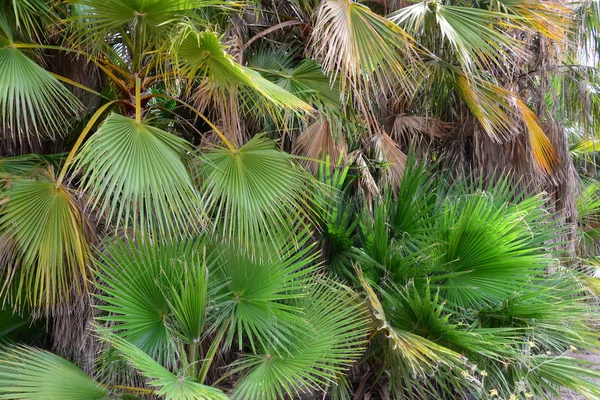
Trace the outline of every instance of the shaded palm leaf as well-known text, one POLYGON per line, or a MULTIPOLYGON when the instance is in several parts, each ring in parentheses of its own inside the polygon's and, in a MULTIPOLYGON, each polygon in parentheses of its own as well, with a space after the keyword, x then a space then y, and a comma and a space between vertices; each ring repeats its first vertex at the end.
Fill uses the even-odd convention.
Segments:
POLYGON ((16 28, 23 32, 27 36, 34 38, 39 38, 40 35, 45 27, 44 23, 46 23, 57 16, 46 1, 42 0, 15 0, 7 2, 10 3, 5 6, 8 8, 12 7, 12 11, 14 16, 16 28))
POLYGON ((138 124, 135 120, 116 114, 111 114, 103 123, 93 137, 85 143, 75 160, 77 171, 83 171, 82 182, 85 191, 89 191, 90 203, 102 213, 115 227, 132 228, 134 233, 138 232, 168 236, 186 235, 189 231, 198 231, 203 224, 201 203, 182 158, 190 150, 191 145, 182 139, 145 123, 138 124))
POLYGON ((57 187, 53 180, 43 176, 29 179, 19 178, 11 180, 8 189, 2 194, 7 200, 0 212, 0 229, 4 251, 5 273, 6 279, 3 289, 12 293, 15 303, 25 303, 31 307, 44 307, 47 313, 50 308, 69 299, 73 292, 81 291, 87 279, 88 269, 86 264, 90 251, 88 241, 91 230, 85 216, 79 207, 73 194, 67 187, 57 187), (8 253, 9 247, 14 247, 13 254, 8 253))
POLYGON ((53 76, 16 48, 0 47, 0 74, 3 78, 0 82, 0 101, 1 117, 0 122, 5 132, 11 134, 14 140, 31 142, 32 140, 47 137, 54 139, 57 134, 64 134, 69 124, 69 118, 77 114, 81 107, 80 103, 69 90, 65 87, 53 76))
POLYGON ((225 400, 228 398, 221 390, 195 382, 192 378, 185 376, 181 374, 175 375, 155 361, 143 351, 129 342, 113 334, 109 330, 97 329, 101 339, 112 345, 118 352, 122 354, 123 358, 143 376, 148 380, 147 385, 157 388, 156 394, 168 400, 225 400))
POLYGON ((72 400, 79 400, 83 399, 96 400, 108 399, 109 391, 87 375, 77 366, 58 356, 43 350, 22 346, 7 347, 0 350, 0 399, 41 400, 53 400, 57 399, 72 400))

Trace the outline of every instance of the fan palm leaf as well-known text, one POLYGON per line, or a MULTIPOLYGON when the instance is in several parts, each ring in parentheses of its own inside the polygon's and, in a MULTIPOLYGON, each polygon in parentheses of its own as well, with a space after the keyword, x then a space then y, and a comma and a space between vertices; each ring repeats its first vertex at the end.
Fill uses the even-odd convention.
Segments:
POLYGON ((57 135, 64 135, 69 125, 70 117, 76 116, 81 108, 81 104, 73 94, 65 87, 49 72, 44 69, 20 51, 9 46, 0 47, 0 74, 3 78, 0 82, 0 123, 5 133, 10 135, 14 141, 29 142, 43 138, 56 139, 57 135))
POLYGON ((308 232, 305 232, 298 244, 288 243, 279 251, 280 257, 268 258, 253 257, 245 252, 238 254, 234 251, 225 252, 215 272, 215 281, 211 285, 219 289, 219 299, 213 307, 212 312, 217 324, 225 324, 231 321, 226 343, 229 347, 236 337, 241 350, 244 343, 248 343, 254 352, 258 348, 273 347, 278 351, 287 352, 293 344, 293 338, 297 330, 302 328, 303 323, 298 307, 290 303, 305 297, 307 290, 311 287, 318 254, 313 250, 313 246, 307 244, 308 232))
POLYGON ((176 361, 175 337, 187 343, 198 341, 203 330, 207 283, 201 242, 195 240, 178 243, 154 244, 146 241, 142 244, 129 241, 117 240, 113 243, 107 243, 105 251, 98 256, 98 289, 102 292, 97 297, 103 302, 97 307, 109 314, 98 318, 109 323, 110 329, 118 335, 147 353, 165 365, 173 365, 176 361))
POLYGON ((117 114, 110 114, 95 134, 84 145, 75 159, 76 170, 82 172, 82 187, 90 196, 90 204, 99 210, 117 228, 132 228, 134 234, 139 233, 161 235, 158 237, 185 235, 189 232, 198 231, 203 225, 202 208, 200 200, 183 160, 184 155, 191 150, 190 144, 178 137, 145 123, 138 123, 134 120, 117 114))
POLYGON ((63 186, 57 187, 53 179, 42 175, 31 178, 17 178, 9 180, 8 189, 1 194, 6 200, 0 212, 0 230, 4 247, 4 262, 9 263, 3 267, 6 279, 3 289, 9 292, 17 304, 23 303, 35 308, 43 308, 48 312, 50 308, 69 299, 76 292, 81 292, 87 285, 90 230, 88 221, 79 206, 73 191, 63 186))
POLYGON ((24 346, 3 347, 0 351, 0 399, 39 400, 53 400, 57 399, 74 400, 88 399, 93 400, 103 400, 109 398, 109 390, 96 382, 75 365, 60 357, 46 351, 24 346))
POLYGON ((362 305, 356 302, 356 295, 347 288, 333 284, 319 283, 312 288, 306 297, 298 303, 303 312, 304 328, 293 337, 289 352, 280 354, 272 349, 266 348, 264 353, 254 356, 250 356, 241 362, 236 370, 244 372, 232 395, 232 399, 258 399, 273 400, 288 397, 299 397, 303 393, 309 391, 325 391, 336 379, 361 354, 367 332, 367 323, 362 305))
POLYGON ((315 182, 307 173, 297 166, 289 155, 276 149, 273 141, 260 135, 253 138, 236 151, 222 148, 216 148, 202 155, 205 161, 199 168, 203 177, 203 203, 215 221, 221 237, 240 246, 246 250, 263 242, 265 238, 272 243, 277 243, 282 238, 281 234, 290 234, 299 220, 312 218, 313 211, 305 196, 317 188, 315 182))
POLYGON ((324 0, 316 12, 317 21, 311 35, 312 52, 322 63, 324 69, 335 76, 339 74, 341 78, 340 86, 342 93, 350 89, 356 92, 357 97, 373 95, 383 88, 394 88, 398 81, 404 89, 411 88, 411 64, 416 58, 410 37, 394 23, 375 13, 363 4, 346 0, 324 0))
POLYGON ((431 32, 431 27, 435 26, 451 46, 462 67, 469 72, 475 68, 482 69, 493 66, 499 68, 504 68, 507 62, 524 55, 523 45, 509 34, 509 29, 517 26, 518 17, 504 13, 478 9, 463 6, 447 5, 437 2, 422 2, 403 8, 391 15, 389 19, 399 24, 412 34, 431 32))

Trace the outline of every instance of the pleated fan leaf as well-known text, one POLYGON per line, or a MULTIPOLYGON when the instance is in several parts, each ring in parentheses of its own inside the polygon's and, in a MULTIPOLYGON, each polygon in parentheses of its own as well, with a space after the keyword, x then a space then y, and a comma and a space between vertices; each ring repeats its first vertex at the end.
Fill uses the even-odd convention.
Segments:
POLYGON ((0 225, 1 239, 4 249, 5 272, 8 279, 3 289, 12 294, 15 303, 37 308, 43 308, 48 312, 50 308, 69 299, 72 293, 84 290, 88 276, 88 268, 86 264, 90 250, 88 242, 91 229, 72 192, 64 187, 57 187, 53 180, 40 176, 31 179, 19 178, 10 181, 9 188, 1 195, 6 202, 0 212, 0 225))
POLYGON ((44 138, 50 138, 54 139, 59 135, 63 135, 69 125, 69 119, 77 114, 81 108, 81 104, 72 93, 53 76, 16 48, 0 48, 0 114, 0 127, 11 135, 14 140, 21 142, 30 142, 44 138))
POLYGON ((202 208, 198 195, 182 158, 190 150, 191 145, 179 137, 144 123, 138 124, 135 120, 116 114, 111 114, 83 147, 76 159, 77 170, 83 172, 82 183, 84 190, 90 194, 90 203, 102 213, 117 228, 131 228, 134 233, 139 232, 164 236, 177 236, 200 230, 203 223, 202 208))
POLYGON ((22 346, 0 348, 0 399, 23 400, 54 400, 58 399, 67 400, 99 400, 108 399, 109 391, 83 372, 79 367, 56 355, 43 350, 22 346))

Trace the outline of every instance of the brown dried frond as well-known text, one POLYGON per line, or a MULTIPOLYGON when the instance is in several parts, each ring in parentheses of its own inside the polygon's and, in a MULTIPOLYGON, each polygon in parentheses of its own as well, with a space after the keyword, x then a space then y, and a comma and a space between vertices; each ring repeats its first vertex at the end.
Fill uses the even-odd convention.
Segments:
POLYGON ((326 117, 319 117, 298 137, 293 148, 293 153, 300 155, 309 159, 303 162, 306 168, 314 174, 318 169, 318 164, 317 160, 324 159, 328 154, 332 159, 336 159, 341 155, 345 159, 347 148, 346 139, 342 136, 336 138, 332 131, 331 125, 329 121, 326 117))

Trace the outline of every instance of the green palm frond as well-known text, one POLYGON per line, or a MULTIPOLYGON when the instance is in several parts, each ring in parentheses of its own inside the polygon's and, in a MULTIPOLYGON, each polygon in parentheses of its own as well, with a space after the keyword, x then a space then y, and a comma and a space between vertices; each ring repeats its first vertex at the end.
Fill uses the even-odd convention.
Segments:
MULTIPOLYGON (((98 262, 98 288, 102 292, 98 297, 102 302, 98 308, 110 314, 98 318, 108 323, 116 334, 146 352, 164 365, 172 365, 176 363, 175 336, 187 343, 191 343, 199 339, 203 329, 204 321, 203 309, 206 303, 206 290, 207 286, 202 242, 196 240, 165 244, 152 244, 147 240, 143 244, 117 240, 113 243, 107 244, 104 253, 100 254, 98 262)), ((209 258, 216 258, 209 253, 209 258)))
POLYGON ((135 368, 147 381, 147 385, 157 388, 156 394, 168 400, 226 400, 227 396, 219 389, 197 383, 194 379, 181 374, 174 374, 158 363, 147 354, 136 346, 125 340, 102 328, 98 328, 97 330, 101 339, 113 346, 131 366, 135 368))
POLYGON ((0 348, 0 399, 39 400, 54 400, 58 399, 71 400, 87 399, 92 400, 103 400, 109 398, 109 390, 99 384, 83 372, 80 368, 60 357, 46 351, 24 346, 15 346, 0 348))
POLYGON ((304 326, 293 338, 288 352, 279 354, 272 349, 266 348, 264 353, 254 356, 249 356, 241 362, 236 370, 244 371, 232 394, 233 399, 255 399, 274 400, 289 397, 295 398, 308 391, 324 391, 334 383, 339 374, 343 373, 360 355, 364 347, 367 330, 367 323, 362 305, 357 302, 356 295, 345 287, 327 283, 321 283, 314 286, 305 298, 296 303, 303 312, 304 326))
POLYGON ((81 108, 81 104, 73 94, 52 75, 19 50, 9 47, 0 47, 0 74, 3 78, 0 82, 0 124, 3 130, 12 136, 14 141, 29 142, 43 138, 50 138, 54 139, 58 136, 64 135, 69 125, 70 118, 77 115, 81 108))
POLYGON ((4 12, 12 11, 12 16, 14 17, 15 27, 26 36, 33 38, 38 38, 42 34, 46 24, 57 16, 51 8, 50 4, 43 0, 9 0, 5 6, 0 8, 4 12))
POLYGON ((219 289, 219 298, 211 312, 217 324, 225 324, 231 321, 226 344, 230 346, 236 338, 241 349, 246 339, 253 351, 259 346, 264 347, 273 346, 279 351, 285 352, 290 350, 296 330, 301 329, 302 321, 298 308, 290 303, 306 296, 306 291, 310 288, 316 268, 317 255, 312 246, 307 244, 308 236, 306 232, 297 245, 300 249, 299 251, 293 243, 286 244, 279 252, 281 258, 267 259, 257 259, 247 254, 238 254, 234 251, 227 251, 221 256, 222 260, 217 267, 212 285, 219 289))
MULTIPOLYGON (((225 52, 226 47, 222 45, 217 34, 209 31, 199 31, 190 25, 184 25, 172 48, 175 59, 175 67, 180 75, 190 80, 199 79, 201 86, 196 96, 207 97, 199 101, 215 100, 223 101, 234 94, 241 93, 241 101, 248 101, 255 96, 243 96, 251 93, 260 95, 277 107, 290 110, 307 112, 312 111, 312 107, 304 101, 277 85, 264 78, 257 72, 236 62, 233 57, 225 52)), ((249 103, 249 109, 253 106, 249 103)))
MULTIPOLYGON (((338 108, 340 100, 339 83, 338 81, 331 82, 330 78, 324 73, 320 65, 315 61, 311 59, 304 59, 294 67, 283 63, 279 64, 275 62, 269 63, 259 58, 260 54, 249 60, 249 66, 265 73, 265 77, 274 82, 289 92, 309 103, 314 104, 323 104, 331 107, 338 108)), ((280 54, 287 55, 282 52, 272 52, 274 58, 280 54)))
POLYGON ((566 356, 545 356, 541 355, 532 358, 530 367, 521 372, 527 376, 527 386, 534 392, 540 394, 543 399, 556 398, 552 396, 560 396, 559 388, 563 387, 568 388, 591 400, 600 397, 600 385, 594 382, 600 379, 600 372, 591 368, 593 364, 589 362, 566 356))
POLYGON ((312 177, 295 164, 291 156, 276 149, 274 141, 258 134, 236 151, 220 148, 216 148, 202 155, 205 161, 200 167, 203 178, 203 202, 216 223, 215 227, 222 238, 234 243, 243 249, 248 250, 264 241, 276 243, 282 238, 281 234, 291 234, 298 222, 312 218, 314 211, 306 199, 314 190, 318 190, 317 185, 312 177))
POLYGON ((416 376, 423 376, 430 372, 439 365, 444 365, 454 368, 460 368, 463 363, 461 354, 420 335, 402 327, 394 327, 386 315, 386 311, 372 285, 366 280, 361 271, 357 270, 360 283, 367 296, 373 319, 377 327, 386 337, 386 347, 390 350, 389 354, 390 358, 387 362, 391 365, 401 365, 416 376))
POLYGON ((103 123, 95 134, 84 145, 75 159, 76 170, 82 172, 82 186, 90 196, 90 204, 99 210, 117 228, 132 228, 134 235, 138 232, 170 237, 183 235, 199 230, 203 225, 202 206, 197 192, 182 158, 191 150, 191 145, 179 137, 144 123, 138 124, 135 120, 116 114, 111 114, 103 123))
POLYGON ((36 154, 26 154, 26 155, 11 157, 0 158, 0 176, 6 175, 19 176, 28 176, 50 165, 57 168, 64 160, 65 154, 42 155, 36 154))
POLYGON ((2 193, 5 203, 0 211, 0 229, 4 251, 5 273, 6 280, 3 289, 8 291, 16 304, 37 308, 44 308, 47 313, 51 307, 68 300, 76 292, 80 292, 87 287, 88 272, 89 242, 91 229, 85 216, 79 206, 74 193, 66 187, 57 187, 53 179, 40 175, 31 179, 19 178, 11 179, 8 183, 8 189, 2 193))
POLYGON ((445 290, 449 305, 465 309, 478 308, 483 304, 489 304, 504 300, 525 285, 529 285, 532 278, 541 274, 552 259, 547 256, 543 242, 552 239, 553 233, 548 231, 549 221, 540 211, 545 199, 541 196, 534 197, 511 207, 498 207, 484 194, 475 194, 456 202, 448 201, 436 230, 436 245, 432 250, 441 256, 435 261, 439 274, 431 277, 432 281, 445 290))
POLYGON ((234 6, 235 3, 223 0, 91 0, 68 0, 74 5, 78 6, 78 13, 74 14, 72 18, 73 22, 85 28, 84 40, 88 43, 92 41, 97 43, 106 39, 109 35, 118 33, 123 29, 133 29, 139 33, 139 37, 132 38, 138 46, 137 51, 146 51, 148 47, 160 47, 168 37, 174 26, 186 18, 194 18, 196 10, 209 7, 234 6))

